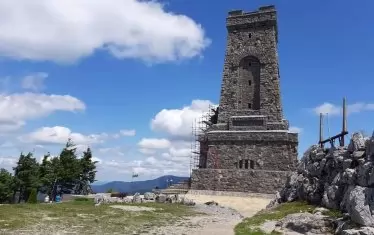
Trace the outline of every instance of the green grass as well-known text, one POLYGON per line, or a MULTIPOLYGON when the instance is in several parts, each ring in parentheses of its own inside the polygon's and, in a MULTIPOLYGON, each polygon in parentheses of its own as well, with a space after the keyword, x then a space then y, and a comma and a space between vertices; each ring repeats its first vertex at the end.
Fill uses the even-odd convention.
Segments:
MULTIPOLYGON (((55 204, 29 204, 3 205, 0 209, 0 234, 13 233, 24 231, 31 233, 42 231, 46 234, 53 234, 58 231, 65 231, 70 233, 85 234, 131 234, 135 232, 139 233, 155 226, 162 226, 166 224, 177 223, 187 216, 191 216, 196 214, 187 206, 176 204, 163 204, 149 203, 137 204, 141 206, 156 208, 156 211, 150 211, 132 212, 110 207, 110 205, 101 205, 95 208, 93 200, 79 200, 55 204)), ((123 206, 137 206, 133 204, 119 204, 123 206)))
POLYGON ((343 213, 340 211, 335 209, 331 209, 327 211, 322 212, 324 213, 321 213, 326 216, 328 216, 332 218, 339 218, 343 217, 343 213))
MULTIPOLYGON (((282 204, 276 208, 271 210, 264 210, 259 212, 251 218, 247 218, 245 219, 235 227, 235 235, 268 235, 264 232, 257 227, 263 224, 264 222, 274 220, 279 220, 290 214, 302 212, 307 212, 312 213, 316 206, 310 205, 305 202, 293 202, 291 203, 286 203, 282 204)), ((274 231, 269 235, 276 235, 280 233, 274 231)))

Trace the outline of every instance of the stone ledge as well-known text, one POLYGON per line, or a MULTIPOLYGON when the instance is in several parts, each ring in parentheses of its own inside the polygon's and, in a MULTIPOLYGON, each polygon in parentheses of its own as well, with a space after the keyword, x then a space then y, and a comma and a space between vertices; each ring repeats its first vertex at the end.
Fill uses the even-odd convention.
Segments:
POLYGON ((217 130, 213 130, 215 131, 210 131, 206 133, 208 137, 208 141, 241 141, 260 142, 264 141, 273 142, 283 142, 298 143, 298 133, 291 133, 286 130, 251 130, 243 131, 217 130))
POLYGON ((273 194, 256 193, 250 192, 243 192, 225 191, 221 191, 203 190, 194 190, 192 189, 188 191, 187 194, 196 195, 203 195, 222 196, 243 197, 250 197, 265 198, 274 199, 275 195, 273 194))

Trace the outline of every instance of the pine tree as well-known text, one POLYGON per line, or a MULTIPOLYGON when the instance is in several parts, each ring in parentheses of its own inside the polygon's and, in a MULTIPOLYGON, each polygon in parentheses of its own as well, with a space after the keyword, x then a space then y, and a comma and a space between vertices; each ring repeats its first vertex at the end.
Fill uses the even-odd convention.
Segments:
POLYGON ((18 190, 20 194, 19 199, 19 203, 22 199, 26 201, 30 193, 33 188, 37 188, 40 186, 39 175, 39 165, 36 159, 34 158, 32 153, 27 153, 29 154, 25 155, 22 152, 16 166, 15 168, 14 166, 15 188, 16 192, 18 190))
POLYGON ((80 162, 76 155, 76 147, 74 143, 69 139, 65 147, 61 152, 59 158, 57 173, 56 183, 59 188, 61 193, 72 193, 74 190, 79 180, 80 176, 80 162))
POLYGON ((37 189, 33 188, 34 189, 31 189, 27 202, 32 204, 36 204, 37 202, 37 189))
POLYGON ((86 148, 88 149, 83 153, 83 157, 80 160, 80 177, 78 183, 76 187, 76 193, 78 194, 82 194, 86 195, 90 193, 91 189, 90 184, 94 183, 95 182, 96 170, 96 165, 97 161, 92 161, 92 153, 90 148, 86 148))
POLYGON ((58 168, 59 164, 59 160, 60 159, 56 158, 51 159, 50 153, 47 153, 44 157, 39 169, 40 179, 41 184, 40 191, 45 194, 50 195, 48 196, 52 197, 52 194, 55 183, 57 179, 58 168))
POLYGON ((11 202, 13 192, 14 182, 14 178, 10 172, 9 172, 5 169, 1 168, 0 171, 0 203, 7 203, 11 202))

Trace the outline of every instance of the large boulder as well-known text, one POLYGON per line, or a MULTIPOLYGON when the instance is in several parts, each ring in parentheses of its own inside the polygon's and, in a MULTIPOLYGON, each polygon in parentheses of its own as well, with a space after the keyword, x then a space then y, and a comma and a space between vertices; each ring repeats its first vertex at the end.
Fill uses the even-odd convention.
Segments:
POLYGON ((154 200, 156 197, 155 193, 150 192, 146 192, 145 194, 144 192, 144 199, 147 200, 154 200))
POLYGON ((164 194, 160 194, 156 196, 155 201, 159 203, 165 203, 167 199, 167 196, 164 194))
POLYGON ((348 146, 348 151, 351 152, 365 150, 365 144, 366 140, 362 134, 363 133, 357 132, 352 135, 350 142, 348 146))

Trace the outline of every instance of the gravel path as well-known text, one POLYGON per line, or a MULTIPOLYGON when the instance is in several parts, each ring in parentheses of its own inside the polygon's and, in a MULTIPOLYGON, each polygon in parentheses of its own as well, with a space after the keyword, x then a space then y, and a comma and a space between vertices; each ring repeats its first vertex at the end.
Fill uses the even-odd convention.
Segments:
POLYGON ((226 235, 234 235, 234 227, 245 217, 251 217, 266 206, 270 201, 269 197, 255 196, 251 197, 251 196, 244 197, 234 196, 201 195, 186 194, 186 198, 191 199, 196 203, 195 209, 196 211, 205 213, 206 215, 197 216, 189 218, 184 221, 171 226, 168 226, 152 230, 147 234, 158 235, 226 235), (210 206, 205 205, 204 202, 213 201, 217 202, 219 206, 210 205, 210 206))
POLYGON ((195 216, 187 219, 174 225, 155 228, 147 233, 149 234, 166 235, 207 235, 211 234, 218 235, 233 235, 234 233, 233 229, 237 223, 238 223, 244 218, 241 214, 234 210, 229 208, 219 206, 211 205, 197 204, 194 208, 197 212, 201 212, 207 215, 195 216))

